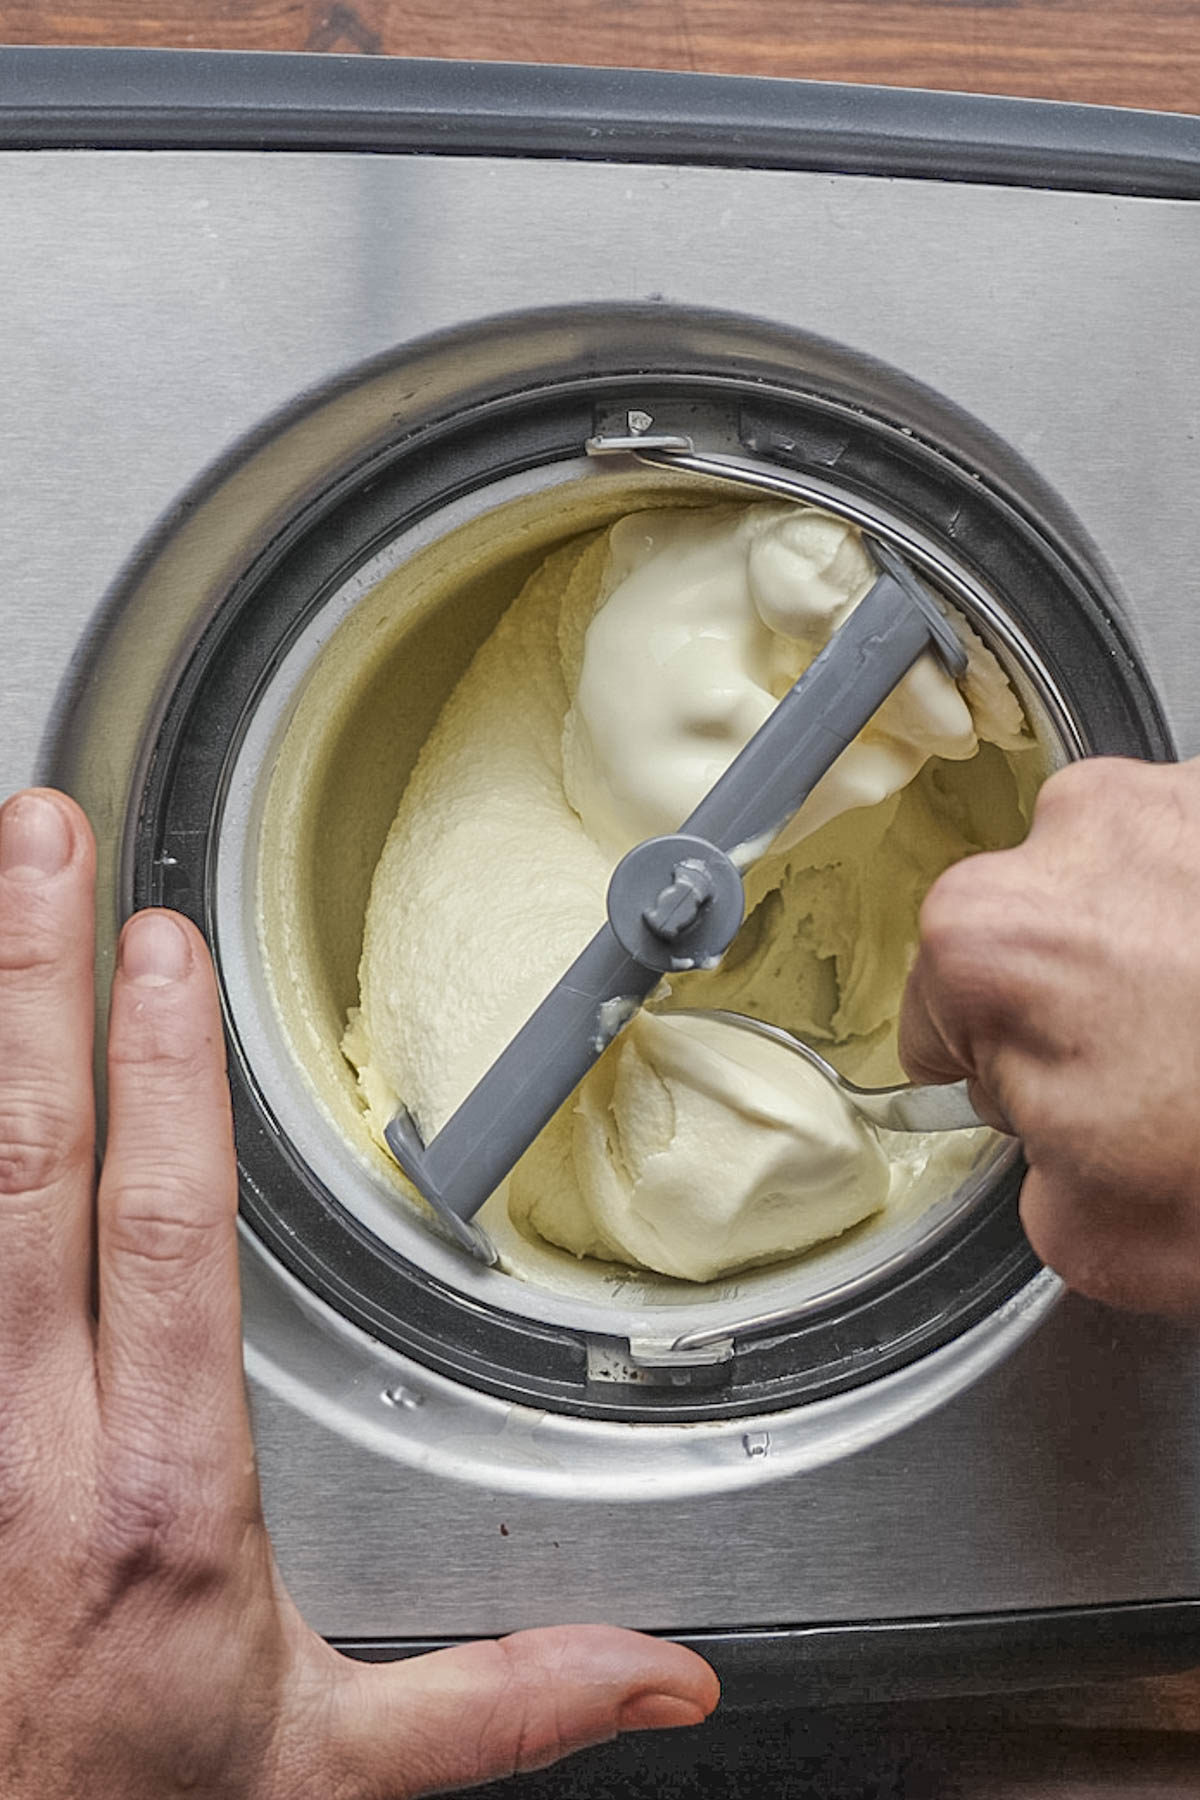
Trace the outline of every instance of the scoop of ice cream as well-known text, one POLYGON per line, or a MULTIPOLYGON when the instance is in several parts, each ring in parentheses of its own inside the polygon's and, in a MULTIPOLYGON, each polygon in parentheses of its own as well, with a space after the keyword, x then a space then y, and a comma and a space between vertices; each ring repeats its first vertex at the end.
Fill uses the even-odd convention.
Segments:
MULTIPOLYGON (((673 831, 691 813, 872 584, 878 574, 854 528, 814 509, 769 504, 703 514, 682 510, 631 516, 611 528, 610 591, 589 626, 563 734, 563 776, 566 795, 591 838, 615 860, 645 837, 673 831)), ((929 758, 967 759, 980 742, 971 708, 934 653, 919 659, 778 838, 782 850, 850 808, 877 804, 907 784, 929 758)))
POLYGON ((572 1154, 579 1191, 589 1203, 565 1212, 554 1193, 522 1181, 525 1225, 574 1251, 661 1271, 690 1281, 705 1282, 732 1269, 793 1254, 840 1233, 879 1210, 888 1198, 891 1168, 875 1136, 825 1078, 782 1046, 715 1020, 640 1014, 582 1090, 571 1120, 572 1154))
MULTIPOLYGON (((447 1119, 601 923, 610 870, 634 841, 679 826, 870 585, 873 570, 854 529, 811 509, 770 505, 637 513, 548 557, 478 653, 445 707, 406 790, 373 879, 360 972, 360 1001, 346 1037, 376 1139, 401 1100, 428 1137, 447 1119)), ((974 849, 1003 847, 1024 835, 1036 772, 1020 707, 996 661, 962 621, 954 620, 971 658, 961 690, 931 656, 921 659, 747 877, 747 920, 719 970, 671 979, 680 1004, 725 1007, 773 1020, 821 1045, 834 1063, 862 1081, 896 1078, 895 1023, 922 896, 943 868, 974 849)), ((844 1116, 844 1101, 783 1049, 720 1045, 696 1027, 643 1015, 627 1026, 521 1161, 491 1207, 507 1205, 516 1224, 564 1248, 699 1280, 794 1252, 841 1231, 887 1203, 887 1170, 875 1139, 844 1116)))

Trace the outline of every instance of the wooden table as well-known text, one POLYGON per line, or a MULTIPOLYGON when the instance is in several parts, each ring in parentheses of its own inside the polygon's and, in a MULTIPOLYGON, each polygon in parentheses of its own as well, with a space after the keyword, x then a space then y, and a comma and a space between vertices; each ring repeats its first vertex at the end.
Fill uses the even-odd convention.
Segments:
MULTIPOLYGON (((0 40, 7 42, 308 51, 668 68, 972 90, 1200 113, 1200 0, 493 0, 474 0, 460 11, 432 0, 0 0, 0 40)), ((845 1722, 848 1732, 920 1733, 925 1743, 957 1742, 946 1754, 960 1772, 928 1777, 939 1796, 1068 1796, 1200 1794, 1200 1672, 1188 1676, 1040 1695, 876 1710, 871 1727, 861 1712, 845 1722)))
POLYGON ((435 0, 0 0, 0 38, 9 43, 125 44, 260 50, 298 50, 633 66, 870 82, 1019 94, 1126 106, 1200 112, 1200 0, 474 0, 459 9, 435 0))

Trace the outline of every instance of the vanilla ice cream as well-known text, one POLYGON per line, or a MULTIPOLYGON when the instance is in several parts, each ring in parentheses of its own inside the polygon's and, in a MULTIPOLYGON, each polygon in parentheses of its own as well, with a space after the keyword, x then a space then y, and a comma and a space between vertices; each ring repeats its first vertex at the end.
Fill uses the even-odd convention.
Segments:
MULTIPOLYGON (((812 508, 773 504, 641 511, 551 554, 485 642, 443 710, 405 792, 373 879, 360 971, 360 1000, 345 1037, 375 1139, 402 1102, 429 1140, 604 921, 606 885, 617 860, 641 838, 678 828, 876 577, 855 529, 812 508)), ((957 685, 931 653, 921 658, 783 831, 747 872, 747 920, 719 969, 670 978, 648 1012, 606 1022, 615 1040, 486 1208, 506 1207, 518 1228, 571 1251, 698 1281, 798 1253, 887 1208, 917 1150, 897 1159, 821 1077, 782 1047, 707 1019, 671 1019, 670 1006, 732 1008, 787 1026, 859 1082, 899 1080, 894 1031, 922 896, 940 871, 970 851, 1007 846, 1023 837, 1041 763, 1018 701, 997 661, 961 619, 954 620, 971 662, 957 685)))

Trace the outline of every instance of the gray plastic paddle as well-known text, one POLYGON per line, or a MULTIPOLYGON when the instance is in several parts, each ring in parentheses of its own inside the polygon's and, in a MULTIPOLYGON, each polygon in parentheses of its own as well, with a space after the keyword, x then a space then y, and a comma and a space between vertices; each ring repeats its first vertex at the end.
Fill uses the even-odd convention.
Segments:
MULTIPOLYGON (((864 539, 882 574, 676 834, 647 840, 630 851, 613 873, 607 894, 607 921, 428 1145, 408 1110, 399 1111, 384 1131, 389 1148, 454 1242, 486 1264, 497 1258, 486 1232, 470 1221, 667 971, 716 966, 741 924, 744 902, 741 873, 769 844, 918 658, 932 648, 956 678, 966 669, 967 655, 934 601, 902 558, 874 539, 864 539)), ((479 904, 488 904, 484 877, 479 904)))

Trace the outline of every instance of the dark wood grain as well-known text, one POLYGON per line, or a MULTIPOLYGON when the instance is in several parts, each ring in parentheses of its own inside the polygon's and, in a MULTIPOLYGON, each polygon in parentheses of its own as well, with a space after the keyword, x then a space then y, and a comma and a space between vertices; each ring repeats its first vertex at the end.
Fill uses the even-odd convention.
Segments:
MULTIPOLYGON (((476 0, 462 10, 431 0, 0 0, 0 40, 10 43, 164 46, 250 50, 286 50, 649 67, 962 89, 1177 111, 1200 111, 1200 0, 671 0, 476 0)), ((969 1719, 996 1744, 1015 1728, 1101 1726, 1175 1733, 1200 1731, 1200 1673, 1154 1681, 908 1711, 933 1734, 969 1719)), ((1132 1773, 1129 1794, 1200 1792, 1200 1786, 1146 1786, 1132 1773)), ((1117 1791, 1071 1785, 1070 1795, 1117 1791)))
POLYGON ((1200 111, 1200 0, 901 0, 605 0, 479 0, 460 10, 432 0, 0 0, 0 38, 11 43, 125 44, 242 49, 279 49, 671 68, 968 89, 1170 110, 1200 111))

